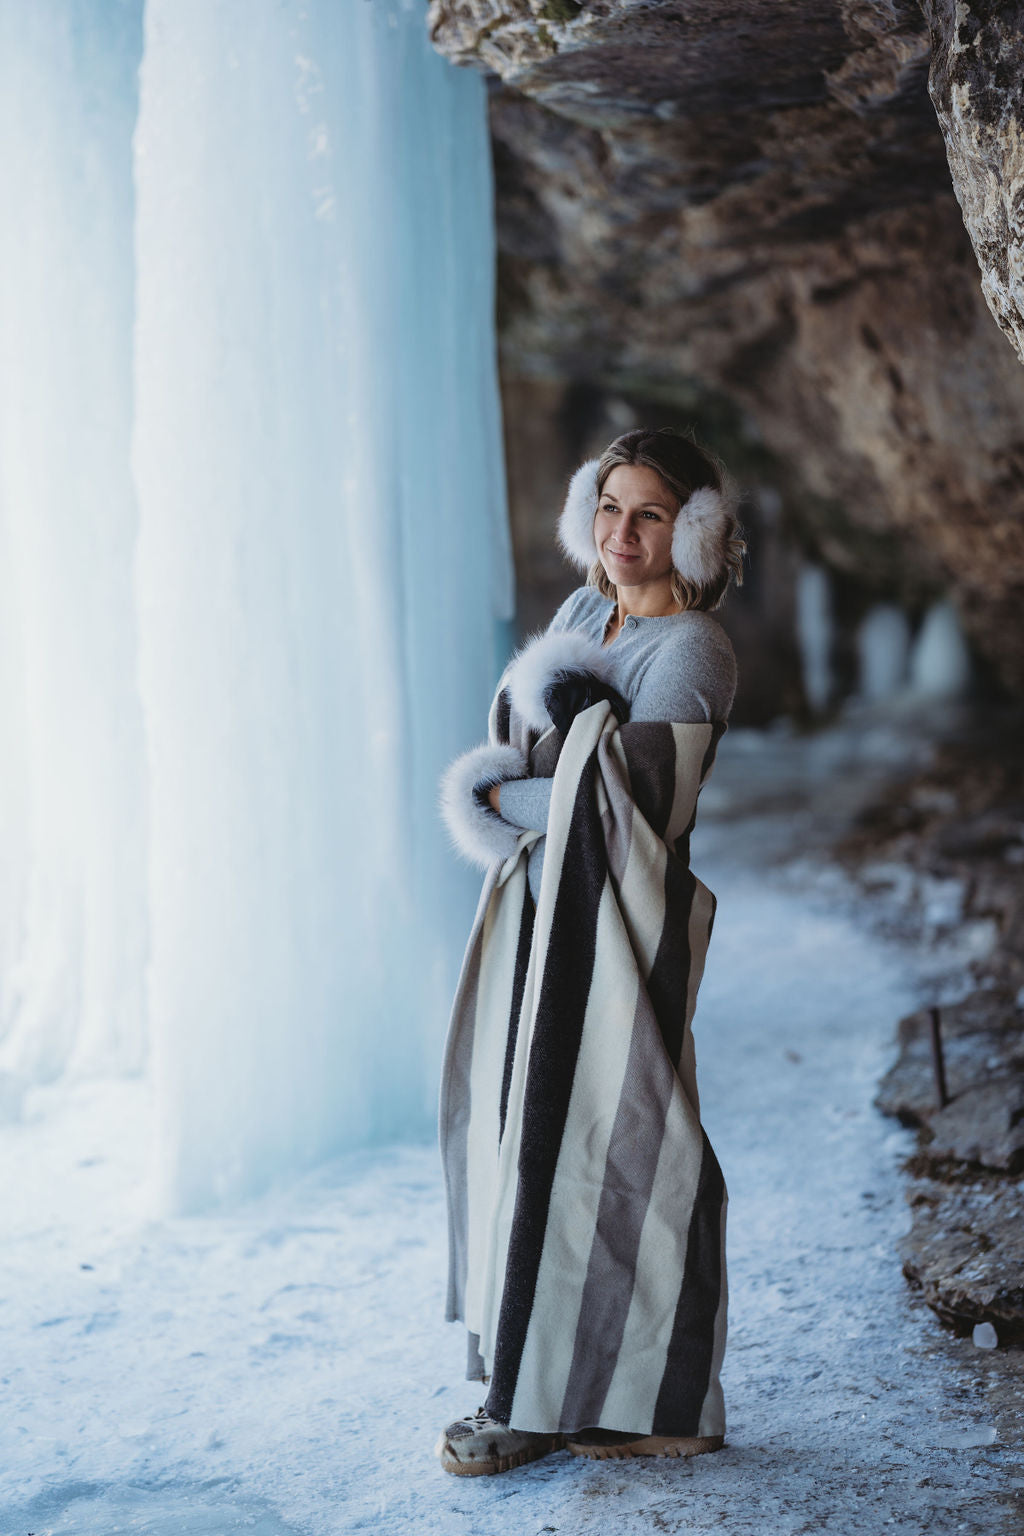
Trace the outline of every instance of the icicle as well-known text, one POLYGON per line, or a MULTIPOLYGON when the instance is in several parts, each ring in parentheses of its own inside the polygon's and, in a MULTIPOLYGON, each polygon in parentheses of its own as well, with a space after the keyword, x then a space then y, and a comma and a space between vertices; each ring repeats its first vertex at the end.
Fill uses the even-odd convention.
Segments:
POLYGON ((823 711, 831 699, 833 688, 831 661, 833 626, 830 582, 825 568, 806 561, 800 568, 796 588, 796 630, 801 659, 805 694, 812 709, 817 712, 823 711))
POLYGON ((870 609, 857 630, 857 645, 859 660, 859 692, 863 698, 874 702, 895 694, 906 683, 910 639, 908 622, 903 610, 893 604, 877 604, 870 609))
POLYGON ((970 680, 970 659, 955 609, 947 599, 932 605, 926 614, 915 639, 910 658, 911 685, 917 694, 936 697, 957 695, 968 687, 970 680))

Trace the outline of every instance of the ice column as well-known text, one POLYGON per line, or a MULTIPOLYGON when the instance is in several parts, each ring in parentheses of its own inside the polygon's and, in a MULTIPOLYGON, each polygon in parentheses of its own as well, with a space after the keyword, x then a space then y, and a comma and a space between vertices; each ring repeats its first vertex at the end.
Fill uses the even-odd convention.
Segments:
POLYGON ((832 697, 834 684, 831 661, 834 630, 830 579, 826 568, 806 560, 799 569, 796 590, 796 627, 805 694, 812 709, 816 712, 825 711, 832 697))
POLYGON ((138 1070, 144 1059, 143 981, 147 941, 142 713, 137 688, 130 560, 138 523, 130 476, 133 271, 131 138, 142 37, 142 0, 48 0, 48 4, 0 5, 0 184, 0 698, 0 1065, 7 1082, 51 1080, 65 1071, 138 1070))
POLYGON ((879 701, 897 693, 906 682, 910 641, 909 627, 905 613, 896 604, 880 603, 872 606, 858 627, 856 637, 859 665, 859 691, 864 700, 879 701))
POLYGON ((435 810, 436 781, 447 758, 480 738, 512 611, 494 352, 490 172, 483 83, 431 51, 419 1, 148 0, 135 153, 137 208, 136 430, 133 457, 141 520, 136 566, 141 678, 149 769, 151 962, 149 980, 165 1204, 191 1210, 245 1193, 336 1148, 375 1138, 430 1131, 442 1032, 476 885, 445 849, 435 810))
POLYGON ((971 666, 969 653, 955 608, 947 598, 933 603, 924 615, 910 654, 910 676, 912 689, 921 696, 940 697, 954 697, 968 690, 971 679, 971 666))

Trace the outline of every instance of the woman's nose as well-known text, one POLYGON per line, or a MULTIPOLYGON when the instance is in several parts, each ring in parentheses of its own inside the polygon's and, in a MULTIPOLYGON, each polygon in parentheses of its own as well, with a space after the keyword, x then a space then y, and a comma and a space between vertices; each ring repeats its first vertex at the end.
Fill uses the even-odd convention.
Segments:
POLYGON ((620 531, 621 537, 632 540, 636 539, 638 535, 638 518, 636 514, 626 513, 624 516, 620 531))

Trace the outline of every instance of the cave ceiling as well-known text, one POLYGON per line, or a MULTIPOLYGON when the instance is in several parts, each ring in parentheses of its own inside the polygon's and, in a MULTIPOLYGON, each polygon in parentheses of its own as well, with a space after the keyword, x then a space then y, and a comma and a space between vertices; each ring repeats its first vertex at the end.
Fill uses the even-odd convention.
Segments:
POLYGON ((1017 185, 1021 17, 1014 8, 890 0, 776 4, 763 0, 432 0, 427 19, 434 45, 451 60, 487 74, 496 178, 501 364, 506 377, 583 380, 653 399, 691 398, 694 386, 727 395, 786 468, 804 524, 832 560, 843 562, 844 527, 879 533, 922 582, 952 593, 968 632, 1005 686, 1024 685, 1024 371, 1020 359, 1017 185))

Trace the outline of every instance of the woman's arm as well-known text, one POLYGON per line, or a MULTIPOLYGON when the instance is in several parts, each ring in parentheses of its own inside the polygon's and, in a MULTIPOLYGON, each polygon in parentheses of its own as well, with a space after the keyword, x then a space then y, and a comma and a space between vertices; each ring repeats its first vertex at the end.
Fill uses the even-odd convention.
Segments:
POLYGON ((512 780, 493 787, 489 793, 490 806, 507 821, 520 828, 541 831, 546 830, 553 781, 552 777, 531 777, 526 779, 512 780))
POLYGON ((736 663, 731 643, 721 626, 706 615, 694 612, 685 623, 674 627, 641 676, 630 702, 630 720, 636 722, 671 721, 678 723, 701 723, 727 720, 732 707, 737 681, 736 663))

